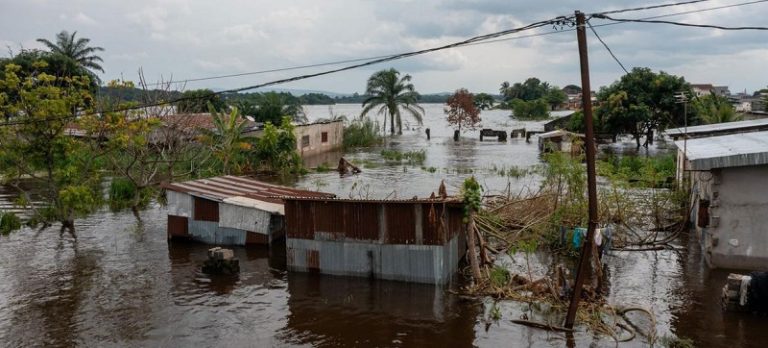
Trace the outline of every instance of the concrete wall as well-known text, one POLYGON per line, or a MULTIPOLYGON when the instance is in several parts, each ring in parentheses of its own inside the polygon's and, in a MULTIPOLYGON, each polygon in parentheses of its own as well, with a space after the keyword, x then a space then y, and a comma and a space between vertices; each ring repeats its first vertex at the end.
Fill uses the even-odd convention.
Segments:
POLYGON ((294 132, 297 142, 297 150, 303 157, 316 155, 328 151, 340 148, 343 143, 343 121, 335 121, 337 122, 319 123, 304 125, 300 125, 296 126, 294 132), (323 143, 323 133, 327 133, 327 139, 323 143))
MULTIPOLYGON (((709 264, 713 267, 753 270, 768 270, 768 165, 757 166, 724 168, 708 172, 698 172, 693 174, 693 190, 698 200, 709 200, 709 225, 705 227, 697 227, 696 229, 709 264)), ((696 201, 692 222, 696 223, 699 212, 696 201)))
POLYGON ((288 269, 292 271, 313 272, 336 275, 366 277, 422 283, 445 284, 457 270, 460 256, 459 242, 460 236, 456 236, 446 245, 421 245, 387 244, 326 240, 287 239, 286 244, 288 269))

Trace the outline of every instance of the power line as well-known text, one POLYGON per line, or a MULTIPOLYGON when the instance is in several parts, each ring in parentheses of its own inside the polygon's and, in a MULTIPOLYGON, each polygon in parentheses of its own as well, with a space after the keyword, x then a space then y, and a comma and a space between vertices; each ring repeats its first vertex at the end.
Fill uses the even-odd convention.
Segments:
POLYGON ((637 23, 666 24, 681 26, 701 28, 710 28, 722 30, 731 30, 735 31, 740 30, 759 30, 764 31, 768 30, 768 27, 755 26, 751 26, 731 27, 715 25, 705 24, 695 24, 678 22, 659 20, 626 19, 615 18, 605 15, 595 14, 592 18, 597 18, 611 20, 617 22, 629 23, 627 22, 637 23))
MULTIPOLYGON (((227 78, 255 75, 267 73, 288 71, 316 67, 336 65, 356 62, 370 60, 381 59, 399 54, 391 54, 364 58, 352 59, 297 66, 271 69, 248 72, 230 74, 188 79, 175 81, 161 82, 147 84, 147 86, 157 86, 167 84, 178 84, 227 78)), ((694 0, 679 3, 663 4, 610 11, 600 12, 597 14, 608 14, 629 12, 647 10, 705 2, 712 0, 694 0)), ((547 35, 557 33, 555 32, 539 34, 497 40, 492 40, 487 42, 495 42, 511 40, 530 37, 547 35)), ((476 44, 467 44, 468 47, 476 44)))
POLYGON ((624 71, 627 75, 629 72, 622 63, 616 56, 612 51, 610 48, 602 39, 598 34, 589 21, 587 21, 587 24, 595 36, 608 52, 611 56, 618 64, 624 71))
MULTIPOLYGON (((552 19, 536 22, 523 27, 478 36, 459 42, 427 49, 385 56, 373 57, 374 59, 363 58, 344 61, 314 64, 306 66, 290 67, 270 70, 282 71, 300 69, 315 66, 335 65, 347 62, 365 61, 362 63, 312 74, 308 74, 245 87, 221 91, 193 97, 183 97, 166 101, 102 111, 99 113, 129 111, 171 104, 189 100, 207 98, 211 96, 228 93, 233 93, 315 77, 405 58, 424 54, 446 49, 467 46, 500 42, 531 37, 550 35, 558 33, 574 31, 575 28, 562 29, 558 31, 542 33, 498 39, 500 37, 549 25, 563 25, 571 21, 573 16, 561 16, 552 19)), ((681 12, 637 19, 636 21, 646 20, 714 10, 749 5, 768 1, 768 0, 759 0, 749 2, 681 12)), ((0 126, 7 126, 27 123, 53 121, 77 117, 72 115, 55 118, 49 118, 38 120, 10 121, 0 124, 0 126)), ((660 5, 632 9, 618 10, 624 12, 655 8, 684 5, 694 2, 684 2, 672 4, 660 5)), ((616 22, 593 25, 599 27, 625 23, 617 21, 616 22)), ((269 70, 258 72, 231 74, 239 76, 269 72, 269 70)), ((195 80, 222 78, 230 75, 225 75, 197 79, 195 80)))
POLYGON ((697 3, 711 1, 709 0, 694 0, 692 1, 681 2, 677 3, 663 4, 640 7, 625 9, 618 10, 608 11, 597 13, 602 15, 620 13, 639 11, 649 10, 654 9, 669 7, 684 5, 697 3))
MULTIPOLYGON (((462 41, 436 47, 393 55, 335 69, 292 77, 244 87, 209 93, 204 95, 177 98, 172 100, 158 102, 128 107, 119 108, 107 111, 103 111, 100 113, 113 112, 122 112, 166 105, 189 100, 207 98, 216 95, 239 92, 274 85, 350 70, 362 67, 405 58, 457 47, 481 43, 486 40, 537 28, 548 25, 560 23, 569 20, 565 17, 558 17, 551 19, 537 22, 521 27, 473 37, 462 41)), ((18 124, 63 120, 78 117, 71 115, 61 117, 41 119, 39 120, 28 120, 10 121, 0 124, 0 126, 8 126, 18 124)))

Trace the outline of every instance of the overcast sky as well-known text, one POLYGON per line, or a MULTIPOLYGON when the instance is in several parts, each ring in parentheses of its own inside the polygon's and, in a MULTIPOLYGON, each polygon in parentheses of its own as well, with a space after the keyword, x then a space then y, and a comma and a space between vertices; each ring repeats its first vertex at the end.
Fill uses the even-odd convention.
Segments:
MULTIPOLYGON (((664 2, 660 0, 630 1, 600 0, 584 5, 582 1, 444 0, 391 0, 387 1, 315 0, 254 1, 150 0, 111 1, 99 0, 0 0, 0 44, 17 51, 20 47, 39 48, 36 38, 52 38, 61 30, 78 31, 78 35, 91 38, 93 45, 105 47, 103 81, 121 77, 134 81, 141 66, 150 82, 171 77, 175 80, 213 76, 382 55, 430 47, 519 26, 560 15, 570 15, 577 8, 587 13, 664 2)), ((580 84, 575 31, 454 49, 352 71, 285 84, 279 87, 348 93, 364 91, 366 78, 375 70, 392 66, 412 76, 417 89, 422 93, 445 92, 464 87, 477 92, 497 92, 501 81, 517 82, 535 76, 557 85, 580 84)), ((768 83, 768 32, 748 31, 729 32, 654 24, 630 23, 595 28, 627 67, 644 66, 682 76, 691 83, 710 83, 729 86, 732 92, 764 88, 768 83)), ((768 14, 768 2, 751 5, 666 18, 677 21, 725 25, 765 25, 768 14)), ((590 32, 589 43, 593 88, 608 84, 621 76, 622 71, 590 32)), ((327 67, 191 83, 186 88, 234 88, 321 70, 327 67)), ((636 18, 741 3, 748 0, 718 0, 689 5, 614 15, 623 18, 636 18)), ((553 32, 548 26, 529 33, 553 32)), ((593 25, 607 22, 593 18, 593 25)))

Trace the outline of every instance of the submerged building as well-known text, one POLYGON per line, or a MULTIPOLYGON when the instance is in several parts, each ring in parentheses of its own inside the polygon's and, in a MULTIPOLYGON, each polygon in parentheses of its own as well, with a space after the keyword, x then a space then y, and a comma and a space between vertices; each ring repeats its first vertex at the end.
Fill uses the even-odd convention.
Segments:
POLYGON ((163 186, 167 193, 168 209, 168 222, 167 231, 169 239, 189 239, 210 244, 225 245, 267 244, 284 236, 284 205, 283 196, 300 197, 332 198, 333 194, 301 190, 265 183, 248 177, 234 176, 217 177, 167 184, 163 186))
POLYGON ((336 275, 366 277, 424 283, 445 284, 457 270, 459 261, 463 257, 466 246, 465 240, 462 202, 446 199, 384 200, 360 200, 307 197, 291 197, 285 199, 287 266, 290 271, 313 272, 336 275))
POLYGON ((685 174, 690 178, 692 211, 691 217, 708 263, 711 267, 757 270, 768 270, 768 131, 720 135, 675 141, 678 151, 678 176, 685 174))

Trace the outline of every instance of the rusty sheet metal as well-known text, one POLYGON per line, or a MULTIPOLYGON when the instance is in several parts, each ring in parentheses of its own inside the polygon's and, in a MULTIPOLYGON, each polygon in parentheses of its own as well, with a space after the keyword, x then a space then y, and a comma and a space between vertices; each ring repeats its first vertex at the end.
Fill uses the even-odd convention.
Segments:
POLYGON ((265 245, 269 244, 269 237, 268 235, 250 231, 246 231, 246 234, 245 245, 265 245))
POLYGON ((385 211, 386 226, 385 241, 386 244, 414 244, 416 240, 416 234, 415 227, 416 223, 414 206, 421 203, 399 203, 397 204, 386 204, 385 211))
POLYGON ((311 249, 306 251, 307 255, 307 267, 310 272, 318 272, 320 269, 320 254, 318 250, 311 250, 311 249))
POLYGON ((287 201, 285 204, 286 220, 285 218, 286 234, 287 238, 310 239, 314 239, 314 218, 312 204, 306 202, 292 201, 287 201))
POLYGON ((351 240, 373 242, 382 242, 388 244, 415 244, 442 245, 463 229, 462 215, 463 211, 460 207, 443 201, 430 201, 426 203, 410 201, 383 202, 377 201, 309 199, 287 199, 285 204, 287 237, 291 238, 325 240, 351 240))
POLYGON ((346 222, 345 227, 345 238, 361 241, 373 241, 379 239, 380 223, 378 213, 380 206, 379 204, 354 202, 344 202, 345 209, 343 218, 346 222))
POLYGON ((199 221, 206 221, 219 222, 219 210, 218 203, 214 201, 203 198, 198 197, 194 197, 193 207, 194 211, 194 215, 193 219, 199 221))
POLYGON ((170 191, 182 192, 197 196, 204 197, 213 200, 220 201, 226 198, 241 196, 260 200, 273 203, 282 203, 281 197, 285 196, 298 197, 331 198, 336 195, 326 193, 303 190, 265 183, 249 177, 229 176, 215 177, 188 181, 163 185, 164 188, 170 191))
POLYGON ((189 237, 188 228, 188 218, 183 216, 168 215, 167 227, 167 231, 169 239, 176 237, 189 237))

